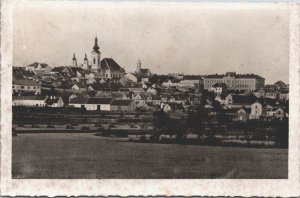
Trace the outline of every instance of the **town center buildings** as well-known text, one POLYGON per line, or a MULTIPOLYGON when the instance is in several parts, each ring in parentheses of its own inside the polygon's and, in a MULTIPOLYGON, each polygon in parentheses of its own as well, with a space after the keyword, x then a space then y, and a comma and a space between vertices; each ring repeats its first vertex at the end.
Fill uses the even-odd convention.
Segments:
POLYGON ((230 90, 244 90, 251 91, 264 87, 265 83, 265 79, 262 77, 258 75, 252 74, 237 74, 234 72, 228 72, 224 75, 220 75, 216 74, 212 75, 207 75, 204 79, 203 81, 204 85, 204 89, 210 89, 217 83, 224 83, 227 85, 227 89, 230 90))

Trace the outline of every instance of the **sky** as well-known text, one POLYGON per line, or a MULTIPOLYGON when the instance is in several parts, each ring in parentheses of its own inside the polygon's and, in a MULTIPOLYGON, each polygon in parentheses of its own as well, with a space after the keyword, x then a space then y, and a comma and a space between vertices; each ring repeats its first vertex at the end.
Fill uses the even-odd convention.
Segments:
POLYGON ((289 12, 286 6, 266 4, 259 5, 231 4, 222 4, 216 5, 195 3, 163 3, 145 2, 141 3, 119 2, 110 3, 93 1, 95 2, 37 2, 25 5, 21 3, 14 7, 13 22, 13 64, 17 66, 25 66, 34 62, 44 62, 52 66, 70 65, 74 52, 79 64, 83 63, 84 54, 86 53, 89 59, 94 43, 94 39, 97 34, 102 58, 106 57, 112 58, 128 72, 135 71, 137 59, 141 58, 142 68, 148 68, 154 73, 164 74, 173 73, 198 74, 222 74, 229 71, 234 71, 238 73, 254 73, 260 75, 266 79, 266 83, 273 83, 280 79, 288 84, 289 32, 289 12))

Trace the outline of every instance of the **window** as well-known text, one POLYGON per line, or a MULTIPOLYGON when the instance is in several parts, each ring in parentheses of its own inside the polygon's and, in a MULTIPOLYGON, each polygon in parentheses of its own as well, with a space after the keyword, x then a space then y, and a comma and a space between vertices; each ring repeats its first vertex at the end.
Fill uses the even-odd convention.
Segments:
POLYGON ((93 62, 95 65, 95 59, 94 57, 93 62))
POLYGON ((12 86, 12 88, 15 88, 15 86, 12 86))
POLYGON ((24 86, 21 86, 21 89, 24 89, 24 86))

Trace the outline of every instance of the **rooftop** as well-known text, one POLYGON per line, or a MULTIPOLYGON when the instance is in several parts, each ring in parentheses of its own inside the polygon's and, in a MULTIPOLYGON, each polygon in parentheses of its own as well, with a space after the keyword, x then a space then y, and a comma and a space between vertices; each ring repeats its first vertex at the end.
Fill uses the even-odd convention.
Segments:
POLYGON ((120 106, 118 105, 124 106, 128 106, 134 101, 130 100, 120 100, 116 99, 118 100, 113 100, 111 104, 113 106, 118 106, 116 105, 120 106))

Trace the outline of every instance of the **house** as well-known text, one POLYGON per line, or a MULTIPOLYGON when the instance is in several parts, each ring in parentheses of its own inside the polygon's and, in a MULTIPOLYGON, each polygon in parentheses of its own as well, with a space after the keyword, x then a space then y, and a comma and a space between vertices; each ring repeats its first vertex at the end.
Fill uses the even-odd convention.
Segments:
POLYGON ((264 107, 261 103, 257 102, 253 102, 255 103, 251 104, 251 112, 249 116, 249 119, 258 119, 265 114, 265 105, 264 107))
POLYGON ((91 78, 87 78, 86 83, 88 85, 96 83, 96 81, 92 76, 91 78))
POLYGON ((64 103, 61 97, 52 96, 48 96, 45 101, 46 106, 51 107, 63 107, 64 105, 64 103))
POLYGON ((112 98, 102 97, 104 98, 90 97, 92 98, 88 98, 86 102, 85 107, 88 110, 93 110, 110 111, 111 109, 111 103, 113 99, 112 98))
POLYGON ((258 89, 257 89, 253 91, 253 93, 257 98, 261 98, 265 97, 265 90, 262 88, 258 89))
POLYGON ((111 111, 134 111, 136 108, 136 104, 133 100, 129 100, 115 99, 117 100, 113 100, 110 105, 111 105, 111 111))
POLYGON ((226 94, 227 91, 227 87, 226 83, 222 83, 218 82, 219 83, 216 83, 212 86, 210 90, 212 91, 216 94, 220 94, 220 95, 222 94, 226 94))
POLYGON ((178 84, 178 86, 183 87, 193 87, 197 88, 201 85, 203 84, 203 80, 201 76, 197 75, 187 75, 183 76, 183 77, 178 84))
POLYGON ((141 80, 142 83, 149 82, 149 77, 142 77, 141 80))
POLYGON ((86 91, 87 88, 84 84, 80 83, 76 83, 72 86, 72 90, 81 91, 86 91))
POLYGON ((142 88, 145 89, 149 88, 148 87, 148 83, 143 82, 142 84, 142 88))
POLYGON ((166 104, 162 103, 161 105, 161 109, 162 108, 164 112, 169 112, 173 110, 170 104, 166 104))
POLYGON ((231 108, 242 108, 240 107, 245 106, 245 108, 251 108, 251 104, 255 102, 257 100, 255 96, 242 95, 238 95, 232 94, 231 97, 231 102, 230 104, 228 99, 228 103, 227 106, 231 108))
POLYGON ((15 106, 32 106, 41 107, 45 106, 45 97, 43 96, 14 96, 12 101, 12 105, 15 106))
POLYGON ((268 110, 267 109, 266 113, 268 117, 273 117, 281 119, 285 116, 284 110, 281 108, 272 108, 268 110))
POLYGON ((278 95, 276 91, 272 90, 269 90, 265 91, 265 98, 277 99, 277 95, 278 95))
POLYGON ((27 70, 35 72, 39 72, 50 73, 50 72, 52 69, 52 67, 45 63, 41 63, 35 62, 31 64, 26 67, 26 71, 27 70))
POLYGON ((13 93, 31 93, 37 95, 39 95, 41 92, 41 85, 36 82, 32 80, 22 79, 13 79, 13 82, 12 87, 13 93))
POLYGON ((76 107, 77 108, 85 108, 86 103, 88 99, 89 98, 85 97, 79 96, 80 97, 75 97, 70 99, 69 101, 69 105, 72 106, 76 107))
POLYGON ((155 88, 151 87, 150 87, 147 89, 147 93, 154 95, 157 95, 157 90, 155 88))
POLYGON ((243 105, 236 113, 236 120, 240 122, 245 122, 247 121, 249 117, 250 109, 246 109, 243 105))
POLYGON ((136 75, 132 73, 126 73, 124 77, 131 81, 132 82, 137 83, 138 81, 138 79, 136 75))
POLYGON ((279 100, 289 100, 289 91, 287 90, 283 90, 279 91, 279 100))

